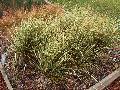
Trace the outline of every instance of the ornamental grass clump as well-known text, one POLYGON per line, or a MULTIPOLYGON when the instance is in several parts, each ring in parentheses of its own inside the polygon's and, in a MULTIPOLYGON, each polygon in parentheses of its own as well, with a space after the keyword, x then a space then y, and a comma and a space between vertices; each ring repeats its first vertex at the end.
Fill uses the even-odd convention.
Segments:
POLYGON ((77 72, 82 69, 89 65, 93 64, 97 59, 99 55, 103 50, 103 48, 108 47, 110 47, 117 38, 118 37, 114 35, 117 35, 117 29, 115 29, 111 23, 111 19, 105 16, 101 16, 85 8, 81 8, 77 9, 77 8, 69 12, 65 12, 64 16, 62 17, 56 17, 45 21, 41 18, 36 18, 30 17, 26 20, 22 20, 21 25, 16 28, 17 32, 13 34, 12 41, 12 50, 14 51, 15 55, 14 61, 16 62, 17 66, 24 64, 29 65, 35 68, 40 71, 48 78, 52 81, 52 82, 57 83, 61 81, 65 81, 66 77, 72 74, 73 75, 77 75, 77 72))

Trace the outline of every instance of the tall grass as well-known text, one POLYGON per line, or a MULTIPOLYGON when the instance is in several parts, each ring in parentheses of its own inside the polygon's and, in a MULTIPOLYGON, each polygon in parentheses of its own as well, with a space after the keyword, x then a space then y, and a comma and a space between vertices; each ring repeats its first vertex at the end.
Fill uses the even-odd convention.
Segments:
POLYGON ((119 17, 120 15, 120 1, 118 0, 53 0, 51 1, 59 3, 63 5, 68 9, 70 9, 75 8, 73 7, 77 5, 78 7, 83 6, 87 7, 88 5, 94 8, 96 12, 97 11, 101 13, 106 14, 113 17, 119 17))
POLYGON ((120 1, 118 0, 93 0, 95 1, 90 3, 95 9, 97 11, 101 13, 107 14, 108 15, 112 17, 119 17, 120 15, 120 1))
POLYGON ((110 22, 113 22, 109 17, 105 16, 101 16, 95 13, 90 9, 82 8, 76 8, 69 12, 65 12, 63 17, 54 17, 54 19, 50 17, 49 18, 49 19, 45 21, 41 18, 36 18, 30 17, 26 20, 22 20, 20 27, 16 27, 17 32, 13 34, 12 41, 12 46, 11 44, 12 49, 15 53, 15 57, 14 60, 16 63, 23 64, 27 64, 32 66, 39 70, 51 80, 52 82, 57 83, 63 80, 65 81, 66 76, 70 75, 71 74, 77 74, 76 72, 86 67, 87 65, 92 64, 96 61, 99 56, 99 55, 103 50, 103 48, 107 47, 111 47, 111 46, 114 42, 118 40, 118 36, 116 35, 119 35, 117 29, 115 29, 113 24, 110 22))

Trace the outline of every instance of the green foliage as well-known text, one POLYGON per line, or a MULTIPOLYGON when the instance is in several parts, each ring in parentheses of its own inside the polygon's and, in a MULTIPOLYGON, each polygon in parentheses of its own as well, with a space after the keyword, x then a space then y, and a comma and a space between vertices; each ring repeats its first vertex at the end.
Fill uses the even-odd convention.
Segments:
POLYGON ((120 0, 53 0, 51 1, 59 3, 63 5, 68 9, 70 9, 75 8, 73 7, 77 5, 78 7, 83 6, 87 7, 88 5, 95 9, 95 11, 99 11, 98 12, 106 14, 113 17, 119 17, 120 15, 120 0))
POLYGON ((75 6, 80 7, 85 5, 89 0, 50 0, 54 3, 58 3, 62 5, 65 5, 63 6, 69 10, 73 9, 75 6))
POLYGON ((113 17, 117 17, 115 16, 119 17, 120 15, 120 1, 118 0, 92 0, 94 1, 89 4, 91 4, 94 9, 95 7, 95 10, 101 13, 103 13, 113 17))
POLYGON ((99 57, 99 53, 101 53, 104 47, 110 47, 115 40, 119 37, 115 35, 117 35, 117 31, 111 23, 112 22, 113 22, 110 18, 106 16, 102 17, 96 14, 89 9, 83 8, 75 8, 70 12, 66 12, 63 17, 56 17, 53 19, 49 19, 45 21, 41 18, 29 18, 26 20, 21 21, 21 25, 17 28, 18 30, 13 36, 12 48, 15 53, 16 53, 15 60, 17 62, 22 62, 19 64, 28 64, 35 67, 48 77, 52 81, 56 83, 66 79, 65 78, 66 76, 72 73, 73 74, 78 70, 83 68, 87 65, 93 63, 93 60, 98 60, 95 58, 99 57))

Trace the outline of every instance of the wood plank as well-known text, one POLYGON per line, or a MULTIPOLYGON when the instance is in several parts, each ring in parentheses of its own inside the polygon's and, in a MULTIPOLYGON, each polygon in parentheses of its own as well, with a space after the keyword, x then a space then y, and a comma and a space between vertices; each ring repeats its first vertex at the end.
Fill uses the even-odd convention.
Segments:
POLYGON ((116 79, 120 76, 120 68, 119 68, 112 73, 97 83, 88 89, 89 90, 102 90, 110 84, 116 79))

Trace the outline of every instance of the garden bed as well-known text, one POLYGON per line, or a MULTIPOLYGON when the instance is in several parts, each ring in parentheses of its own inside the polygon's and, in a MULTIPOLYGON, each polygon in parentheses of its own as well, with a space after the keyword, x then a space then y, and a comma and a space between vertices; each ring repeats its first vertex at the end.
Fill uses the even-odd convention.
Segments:
MULTIPOLYGON (((67 77, 69 78, 66 78, 67 82, 65 84, 61 85, 51 85, 51 82, 42 74, 40 73, 42 72, 35 71, 34 68, 29 67, 31 66, 25 66, 27 67, 21 66, 21 67, 19 71, 19 73, 18 74, 12 66, 12 62, 11 57, 13 55, 9 55, 12 53, 10 53, 7 58, 7 63, 5 65, 6 70, 5 68, 5 70, 7 73, 9 79, 13 88, 13 89, 17 90, 22 89, 27 89, 40 90, 47 89, 51 90, 49 89, 59 90, 63 90, 63 87, 65 90, 67 89, 72 90, 74 88, 77 90, 82 90, 87 89, 95 84, 106 77, 106 76, 110 74, 120 66, 119 58, 116 59, 116 62, 112 61, 111 59, 112 57, 115 58, 113 56, 109 58, 109 59, 105 56, 100 60, 96 60, 98 61, 93 63, 95 64, 90 66, 92 67, 86 67, 87 72, 81 70, 79 76, 71 75, 67 77), (15 76, 17 76, 17 74, 20 79, 18 79, 18 82, 15 76)), ((117 53, 119 51, 117 50, 116 50, 117 53)), ((3 43, 5 40, 4 38, 3 43)), ((115 50, 114 51, 113 53, 115 53, 115 50)), ((114 55, 115 57, 115 54, 114 55)))
MULTIPOLYGON (((69 81, 65 84, 56 86, 54 88, 56 87, 56 90, 63 90, 60 88, 66 88, 72 90, 70 89, 76 88, 76 90, 82 90, 87 89, 91 86, 95 84, 106 77, 106 76, 110 74, 115 70, 115 66, 113 64, 112 66, 110 62, 108 63, 106 63, 102 65, 103 64, 99 65, 99 68, 103 68, 98 70, 97 69, 95 66, 94 69, 90 70, 89 72, 91 71, 91 73, 89 73, 90 74, 80 71, 81 75, 79 76, 81 77, 73 76, 74 75, 68 76, 67 81, 69 81), (106 64, 106 66, 104 65, 106 64)), ((10 68, 8 71, 7 69, 7 71, 10 81, 14 82, 15 82, 15 83, 11 83, 13 86, 13 88, 18 89, 31 89, 35 90, 40 88, 42 89, 53 88, 53 86, 51 87, 49 83, 50 83, 49 80, 47 80, 45 76, 38 72, 35 72, 33 68, 33 70, 29 67, 25 69, 27 70, 22 69, 16 74, 20 74, 19 75, 20 80, 18 81, 15 80, 15 81, 14 80, 14 76, 16 75, 13 75, 14 71, 13 73, 11 69, 12 68, 8 67, 6 68, 10 68), (17 87, 14 87, 15 86, 17 87)))
MULTIPOLYGON (((103 79, 108 75, 112 73, 115 69, 119 67, 114 65, 109 64, 111 63, 106 63, 106 67, 105 64, 101 65, 99 65, 99 69, 100 68, 102 67, 103 68, 98 70, 96 68, 92 69, 90 68, 91 70, 87 73, 86 73, 82 71, 79 73, 81 73, 80 76, 82 77, 78 77, 73 75, 68 76, 67 81, 68 82, 62 85, 51 85, 51 83, 44 75, 39 72, 35 71, 34 69, 29 67, 29 66, 24 69, 20 68, 22 69, 17 74, 13 71, 12 67, 9 66, 10 64, 10 61, 8 61, 9 63, 6 64, 9 65, 5 67, 7 68, 6 70, 10 81, 12 86, 15 90, 23 89, 27 90, 25 89, 41 90, 45 89, 44 90, 48 89, 51 90, 64 90, 62 89, 68 90, 66 89, 72 90, 74 88, 77 90, 82 90, 87 89, 103 79), (17 76, 15 75, 19 75, 19 78, 21 78, 17 81, 14 76, 17 76), (93 73, 88 73, 91 71, 93 71, 93 73), (95 71, 97 70, 97 74, 95 71)), ((111 86, 110 84, 109 89, 111 86)), ((120 64, 118 64, 119 66, 120 64)))
MULTIPOLYGON (((120 51, 119 42, 113 45, 114 40, 118 41, 117 40, 119 36, 116 29, 114 29, 114 25, 111 24, 112 20, 108 17, 103 15, 103 16, 91 11, 92 8, 88 9, 81 7, 83 8, 77 9, 75 8, 73 11, 64 13, 63 11, 61 15, 65 15, 64 16, 56 18, 56 15, 49 19, 49 15, 41 18, 41 17, 33 15, 29 18, 24 18, 26 19, 18 22, 22 22, 16 27, 11 28, 17 30, 17 31, 13 36, 11 41, 8 41, 7 37, 7 31, 0 28, 0 41, 1 39, 0 46, 0 54, 3 55, 7 52, 6 63, 3 63, 7 75, 14 90, 74 90, 72 89, 78 90, 83 90, 88 89, 100 81, 120 67, 120 51), (112 48, 106 48, 110 46, 112 48)), ((54 12, 54 11, 49 14, 54 12)))

